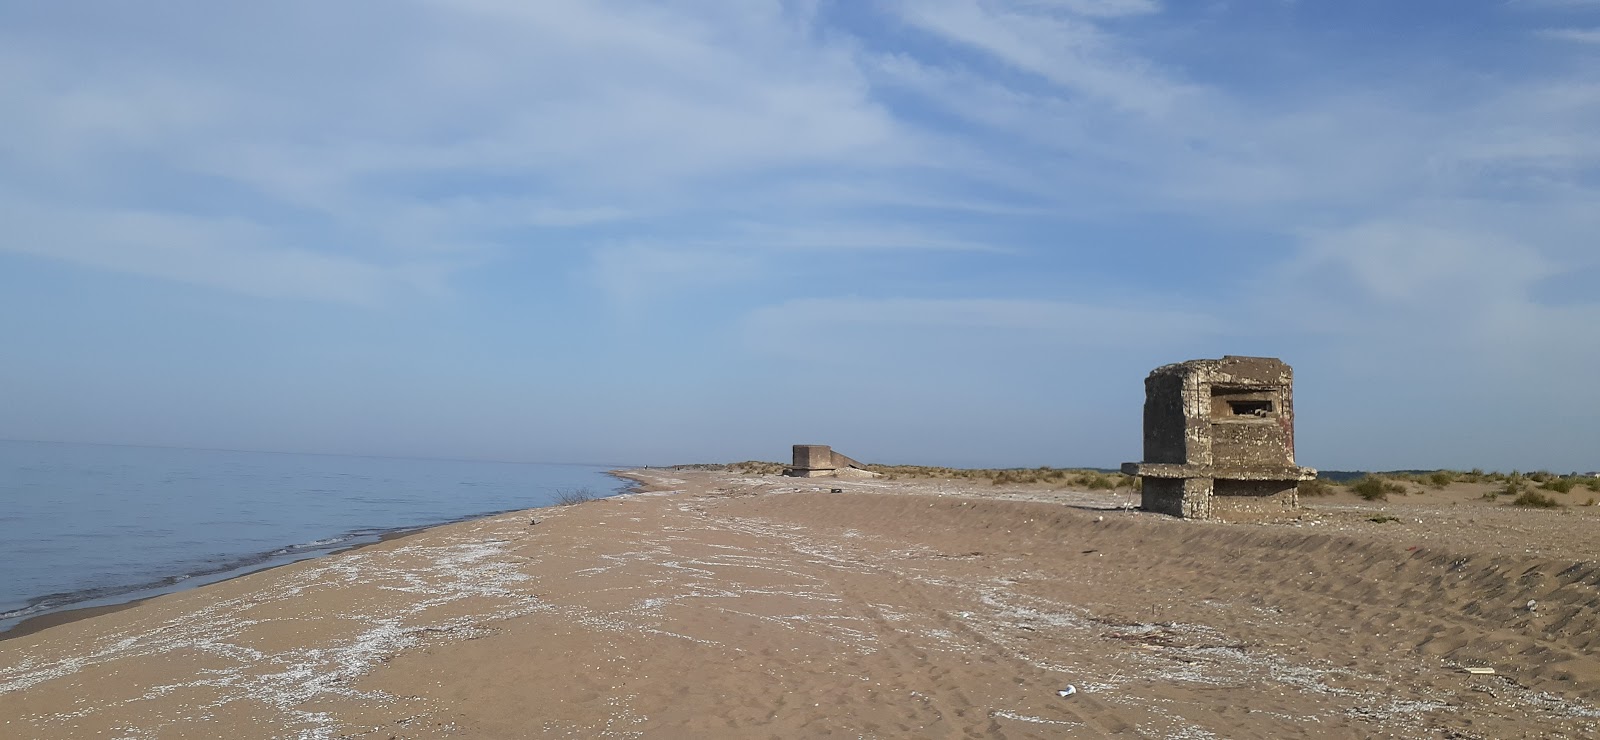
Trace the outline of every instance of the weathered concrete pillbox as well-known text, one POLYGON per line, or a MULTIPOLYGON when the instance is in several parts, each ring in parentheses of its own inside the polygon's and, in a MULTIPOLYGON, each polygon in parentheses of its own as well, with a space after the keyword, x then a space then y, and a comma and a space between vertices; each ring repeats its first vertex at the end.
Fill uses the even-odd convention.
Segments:
POLYGON ((793 457, 792 464, 785 474, 796 477, 822 477, 837 476, 843 471, 857 471, 861 474, 869 475, 862 464, 848 457, 833 451, 830 446, 797 444, 793 446, 793 457))
POLYGON ((1216 510, 1260 510, 1298 507, 1298 482, 1316 478, 1316 470, 1295 465, 1292 368, 1276 358, 1226 356, 1219 360, 1195 360, 1159 367, 1147 376, 1144 415, 1144 462, 1123 464, 1123 472, 1142 477, 1142 508, 1188 518, 1211 518, 1216 510))

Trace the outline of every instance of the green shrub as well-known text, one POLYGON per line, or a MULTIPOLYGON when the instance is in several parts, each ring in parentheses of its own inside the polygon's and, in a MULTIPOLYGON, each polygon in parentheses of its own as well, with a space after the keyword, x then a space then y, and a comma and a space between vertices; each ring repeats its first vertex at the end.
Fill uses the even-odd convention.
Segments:
POLYGON ((782 464, 774 462, 756 461, 752 460, 728 464, 727 469, 731 472, 754 475, 780 475, 784 473, 787 467, 782 464))
POLYGON ((1523 507, 1544 508, 1552 508, 1561 507, 1560 503, 1551 497, 1533 490, 1523 492, 1512 501, 1512 505, 1523 507))
POLYGON ((1448 471, 1436 471, 1427 477, 1428 484, 1440 489, 1445 488, 1456 480, 1456 475, 1448 471))
POLYGON ((1372 475, 1368 475, 1349 485, 1350 489, 1362 498, 1369 501, 1387 500, 1389 493, 1406 494, 1406 489, 1402 484, 1396 483, 1372 475))
POLYGON ((1600 492, 1600 477, 1591 477, 1584 481, 1584 486, 1588 488, 1592 491, 1600 492))
POLYGON ((1107 476, 1103 475, 1095 475, 1088 481, 1088 488, 1091 490, 1114 490, 1117 486, 1116 482, 1107 476))
POLYGON ((1540 488, 1553 491, 1564 494, 1570 493, 1578 482, 1571 478, 1554 478, 1543 483, 1540 488))
POLYGON ((1334 487, 1324 480, 1318 479, 1312 479, 1314 480, 1304 481, 1299 484, 1299 494, 1303 496, 1315 497, 1319 497, 1331 495, 1334 491, 1334 487))

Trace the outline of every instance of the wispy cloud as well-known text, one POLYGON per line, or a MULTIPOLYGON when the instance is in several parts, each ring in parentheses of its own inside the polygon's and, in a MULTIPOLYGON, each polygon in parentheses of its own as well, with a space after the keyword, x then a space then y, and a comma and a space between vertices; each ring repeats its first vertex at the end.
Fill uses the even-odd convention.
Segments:
POLYGON ((865 354, 904 353, 909 344, 940 353, 956 346, 969 351, 978 346, 996 344, 1015 352, 1043 346, 1108 348, 1192 340, 1221 331, 1220 323, 1212 317, 1188 311, 1152 309, 1060 301, 982 298, 962 299, 886 298, 822 298, 797 300, 758 309, 746 317, 747 336, 767 350, 805 353, 816 343, 865 354))
POLYGON ((1506 5, 1510 7, 1530 10, 1547 9, 1575 9, 1600 8, 1600 0, 1506 0, 1506 5))
MULTIPOLYGON (((1188 86, 1170 78, 1149 61, 1122 49, 1117 39, 1089 21, 1040 12, 1040 4, 981 3, 974 0, 929 0, 927 2, 898 2, 895 9, 902 21, 949 41, 974 49, 1018 70, 1034 74, 1064 88, 1092 96, 1123 109, 1156 115, 1171 111, 1188 92, 1188 86)), ((1143 4, 1112 3, 1061 3, 1061 7, 1078 6, 1125 9, 1143 4)))
POLYGON ((1343 273, 1357 289, 1382 302, 1447 303, 1455 310, 1499 300, 1522 300, 1533 283, 1558 272, 1558 268, 1537 250, 1501 236, 1456 230, 1412 222, 1371 222, 1340 229, 1308 233, 1305 249, 1297 259, 1295 268, 1300 278, 1319 275, 1325 285, 1336 285, 1329 271, 1343 273))
POLYGON ((1540 36, 1557 40, 1589 44, 1600 44, 1600 28, 1554 28, 1550 29, 1543 29, 1538 32, 1540 36))
POLYGON ((1161 4, 1155 0, 1020 0, 1017 5, 1035 9, 1049 9, 1060 10, 1086 16, 1110 18, 1151 14, 1161 11, 1161 4))
MULTIPOLYGON (((646 211, 662 214, 701 208, 704 194, 783 167, 875 167, 917 160, 896 143, 897 122, 872 98, 845 50, 812 40, 803 18, 776 5, 738 10, 622 3, 512 3, 483 0, 465 3, 420 3, 323 11, 296 5, 265 16, 194 5, 188 22, 207 25, 205 37, 230 50, 222 55, 161 29, 154 17, 108 10, 105 25, 88 28, 85 45, 50 46, 10 33, 0 63, 0 103, 15 112, 0 150, 28 180, 0 181, 0 192, 34 190, 48 180, 117 209, 131 209, 176 220, 212 218, 219 192, 259 216, 323 222, 365 253, 535 248, 549 242, 537 229, 615 225, 646 211), (281 31, 308 47, 292 55, 251 39, 281 31), (124 186, 123 180, 164 178, 161 203, 124 186), (318 34, 300 33, 301 12, 317 16, 318 34), (117 34, 117 44, 93 44, 96 34, 117 34), (329 63, 340 48, 347 49, 348 62, 329 63), (121 48, 131 64, 112 57, 109 47, 121 48)), ((296 230, 254 246, 259 252, 344 259, 296 230)), ((136 270, 131 258, 99 263, 142 274, 168 274, 171 269, 136 270)))
POLYGON ((246 221, 182 217, 169 214, 123 210, 74 211, 44 207, 20 208, 12 204, 0 204, 7 233, 0 241, 0 250, 67 261, 91 268, 124 272, 265 297, 314 300, 372 306, 417 292, 442 291, 449 270, 440 265, 417 262, 386 265, 282 244, 269 229, 246 221))

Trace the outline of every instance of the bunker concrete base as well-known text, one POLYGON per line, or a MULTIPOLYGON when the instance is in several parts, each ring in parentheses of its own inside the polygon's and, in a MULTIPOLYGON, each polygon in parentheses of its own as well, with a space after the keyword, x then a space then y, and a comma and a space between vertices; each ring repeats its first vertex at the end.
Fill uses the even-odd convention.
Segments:
POLYGON ((1186 518, 1210 519, 1213 496, 1211 480, 1205 479, 1143 478, 1142 483, 1141 506, 1144 510, 1186 518))

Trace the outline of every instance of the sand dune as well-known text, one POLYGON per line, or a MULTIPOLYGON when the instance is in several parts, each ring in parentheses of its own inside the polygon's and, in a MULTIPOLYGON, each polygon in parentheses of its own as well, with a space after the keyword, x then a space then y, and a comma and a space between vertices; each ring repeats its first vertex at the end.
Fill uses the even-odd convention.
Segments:
POLYGON ((1150 737, 1155 738, 1412 737, 1600 737, 1600 566, 1595 563, 1595 510, 1522 511, 1440 495, 1385 505, 1401 522, 1369 523, 1375 504, 1315 499, 1298 519, 1259 525, 1185 522, 1123 509, 1127 495, 974 488, 940 481, 814 481, 702 472, 636 471, 660 492, 448 526, 344 554, 276 569, 0 642, 0 727, 14 737, 1150 737), (1467 666, 1493 666, 1496 675, 1470 675, 1467 666))

